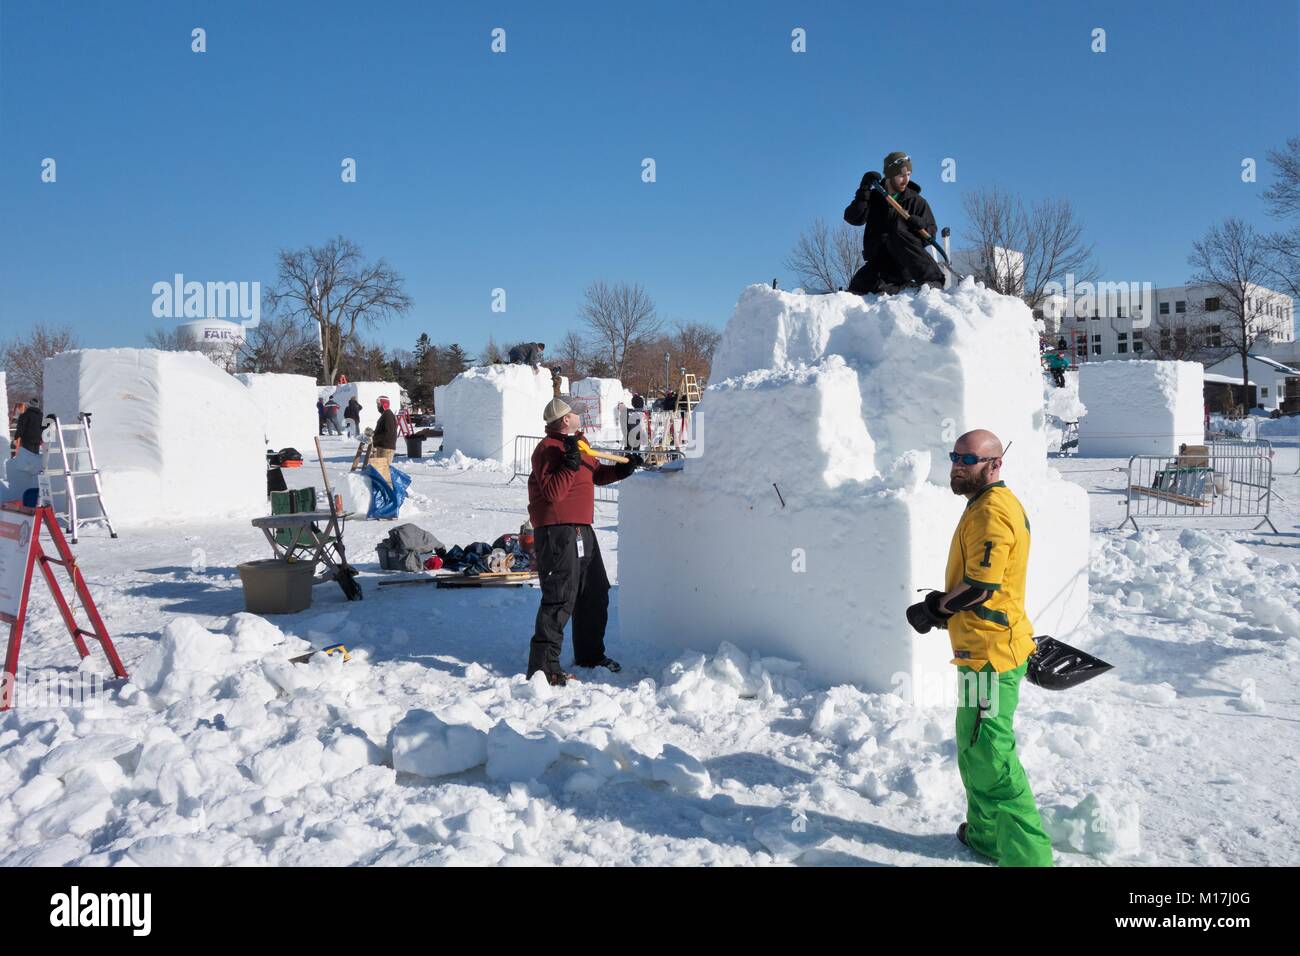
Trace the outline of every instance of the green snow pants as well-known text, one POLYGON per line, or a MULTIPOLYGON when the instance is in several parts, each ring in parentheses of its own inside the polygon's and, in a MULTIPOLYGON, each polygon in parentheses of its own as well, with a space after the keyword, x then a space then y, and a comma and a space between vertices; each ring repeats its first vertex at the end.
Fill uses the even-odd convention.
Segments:
POLYGON ((1016 753, 1013 723, 1021 683, 1028 665, 998 674, 988 663, 978 674, 968 667, 959 666, 956 732, 959 771, 966 791, 968 804, 966 839, 971 848, 1005 866, 1052 866, 1051 842, 1043 828, 1029 783, 1016 753))

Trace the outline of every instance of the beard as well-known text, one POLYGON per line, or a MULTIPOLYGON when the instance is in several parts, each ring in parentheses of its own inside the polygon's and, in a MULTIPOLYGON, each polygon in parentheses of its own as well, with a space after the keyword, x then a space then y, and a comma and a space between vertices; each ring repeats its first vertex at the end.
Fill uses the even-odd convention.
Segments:
POLYGON ((950 475, 950 488, 955 495, 968 495, 980 490, 985 484, 979 476, 968 474, 964 476, 950 475))

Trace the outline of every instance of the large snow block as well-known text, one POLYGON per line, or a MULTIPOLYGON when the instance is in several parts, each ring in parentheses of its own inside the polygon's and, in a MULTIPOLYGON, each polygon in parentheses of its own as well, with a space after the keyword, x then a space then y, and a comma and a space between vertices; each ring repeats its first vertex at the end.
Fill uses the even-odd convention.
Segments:
POLYGON ((520 435, 541 436, 544 429, 543 412, 547 403, 554 397, 550 371, 543 367, 537 372, 527 365, 491 365, 470 369, 460 374, 448 384, 435 388, 435 406, 438 419, 444 428, 443 451, 449 454, 458 451, 472 458, 493 459, 508 465, 513 463, 515 437, 520 435))
POLYGON ((327 402, 332 395, 341 408, 345 411, 351 398, 356 397, 361 406, 360 419, 360 426, 363 431, 367 428, 375 429, 380 415, 377 405, 377 400, 381 395, 389 398, 392 411, 396 414, 401 407, 401 385, 396 382, 352 382, 331 386, 318 386, 317 391, 318 397, 327 402))
POLYGON ((74 424, 80 411, 90 412, 96 459, 102 473, 105 502, 115 525, 258 516, 266 511, 266 448, 260 428, 261 415, 245 387, 198 352, 172 352, 143 349, 97 349, 66 352, 44 360, 44 410, 74 424))
POLYGON ((274 450, 290 447, 296 448, 305 455, 313 445, 313 439, 318 435, 317 386, 312 376, 270 373, 242 373, 234 377, 248 388, 250 396, 261 413, 262 434, 268 448, 274 450))
POLYGON ((574 382, 569 386, 570 404, 582 417, 584 432, 591 441, 623 443, 625 437, 623 427, 624 422, 623 409, 631 405, 632 393, 622 385, 620 379, 589 377, 574 382))
MULTIPOLYGON (((867 422, 875 446, 874 465, 881 473, 909 449, 930 448, 941 452, 932 456, 929 481, 946 486, 949 467, 945 454, 955 436, 974 428, 988 428, 1013 447, 1003 474, 1010 484, 1027 469, 1037 472, 1046 467, 1043 401, 1037 331, 1030 310, 1020 301, 966 282, 951 292, 929 289, 895 296, 815 295, 781 292, 760 284, 745 289, 720 342, 710 375, 713 383, 758 370, 779 370, 814 364, 827 355, 840 355, 858 374, 861 400, 860 417, 867 422)), ((707 441, 708 406, 698 407, 707 441)))
POLYGON ((1002 476, 1026 508, 1032 529, 1026 609, 1040 634, 1068 637, 1088 613, 1088 495, 1047 467, 1042 385, 1033 317, 1023 303, 966 283, 952 293, 929 290, 894 297, 808 296, 756 286, 744 291, 718 352, 727 379, 714 378, 699 407, 698 453, 677 472, 641 473, 620 485, 619 619, 625 636, 674 650, 709 650, 725 639, 746 651, 802 660, 819 678, 884 691, 950 681, 954 673, 946 632, 918 636, 906 623, 905 608, 919 599, 918 589, 942 587, 951 537, 966 502, 948 488, 948 452, 959 433, 987 427, 1012 444, 1002 476))
POLYGON ((1181 361, 1109 361, 1083 364, 1079 373, 1079 397, 1089 412, 1080 422, 1080 454, 1092 457, 1126 457, 1140 454, 1175 455, 1181 444, 1201 444, 1204 439, 1204 367, 1198 363, 1181 361))

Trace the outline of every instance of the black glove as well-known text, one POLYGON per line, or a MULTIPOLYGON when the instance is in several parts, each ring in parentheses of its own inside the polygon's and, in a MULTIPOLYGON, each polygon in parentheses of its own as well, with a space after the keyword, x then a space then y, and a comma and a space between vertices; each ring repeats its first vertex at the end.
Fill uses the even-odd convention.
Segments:
POLYGON ((919 216, 912 216, 905 220, 906 227, 914 233, 918 235, 923 231, 929 232, 925 223, 919 216))
POLYGON ((628 459, 627 467, 629 474, 639 468, 644 467, 644 458, 639 454, 634 452, 626 455, 628 459))
POLYGON ((927 633, 933 628, 947 629, 947 620, 953 615, 940 610, 941 592, 931 591, 923 601, 908 607, 906 614, 908 622, 913 629, 921 634, 927 633))
POLYGON ((860 189, 864 190, 868 190, 882 179, 882 175, 874 170, 866 172, 861 180, 860 189))
POLYGON ((567 435, 564 439, 564 443, 565 453, 563 461, 564 466, 572 471, 578 471, 581 467, 581 451, 578 445, 578 439, 577 435, 567 435))

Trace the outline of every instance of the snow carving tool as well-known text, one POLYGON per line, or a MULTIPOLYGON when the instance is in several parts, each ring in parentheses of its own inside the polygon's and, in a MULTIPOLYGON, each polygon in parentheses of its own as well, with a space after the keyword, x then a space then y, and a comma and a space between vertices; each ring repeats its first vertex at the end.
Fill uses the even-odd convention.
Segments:
POLYGON ((587 443, 585 439, 579 439, 578 446, 581 452, 597 459, 619 464, 624 464, 628 462, 630 458, 611 453, 594 449, 587 443))
POLYGON ((362 590, 355 580, 356 570, 347 562, 343 538, 343 528, 336 501, 324 463, 324 457, 318 436, 314 440, 331 515, 331 523, 337 534, 335 545, 338 555, 338 566, 336 578, 348 601, 364 599, 362 590))
POLYGON ((1034 638, 1037 648, 1029 657, 1026 677, 1031 683, 1048 690, 1064 690, 1082 683, 1110 670, 1114 666, 1108 663, 1049 636, 1034 638))

